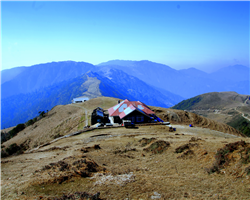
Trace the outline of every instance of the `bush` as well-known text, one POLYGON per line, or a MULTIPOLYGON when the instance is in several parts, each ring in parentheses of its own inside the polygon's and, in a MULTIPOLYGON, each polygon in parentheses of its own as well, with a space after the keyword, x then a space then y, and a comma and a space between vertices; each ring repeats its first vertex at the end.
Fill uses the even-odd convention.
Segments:
POLYGON ((6 141, 10 139, 9 133, 7 132, 5 132, 1 131, 1 144, 6 141))
POLYGON ((1 150, 1 158, 8 157, 9 155, 5 150, 1 150))
POLYGON ((24 129, 25 129, 25 124, 19 124, 9 132, 11 138, 17 135, 17 133, 18 133, 24 129))
POLYGON ((27 144, 24 143, 20 145, 20 146, 15 143, 12 144, 7 148, 4 150, 2 148, 1 153, 1 157, 6 157, 16 154, 16 155, 21 154, 26 150, 28 149, 28 148, 27 144))
POLYGON ((27 123, 26 121, 26 126, 29 126, 34 124, 36 122, 32 119, 30 119, 27 123))
POLYGON ((22 150, 20 146, 19 146, 15 143, 12 144, 6 149, 6 153, 7 151, 8 155, 12 155, 16 153, 22 153, 22 150))
POLYGON ((45 116, 45 112, 43 111, 39 111, 39 115, 40 117, 44 117, 45 116))

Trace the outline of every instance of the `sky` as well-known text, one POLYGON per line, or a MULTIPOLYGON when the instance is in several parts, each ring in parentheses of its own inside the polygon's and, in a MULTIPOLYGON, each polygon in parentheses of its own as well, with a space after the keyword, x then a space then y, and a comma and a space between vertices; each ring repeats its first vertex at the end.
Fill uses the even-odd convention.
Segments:
POLYGON ((42 1, 13 2, 1 1, 1 70, 22 66, 29 66, 42 63, 71 60, 76 61, 82 61, 95 64, 117 59, 126 60, 148 60, 159 63, 165 64, 175 69, 186 69, 192 67, 208 72, 214 71, 220 68, 237 64, 249 66, 249 2, 245 1, 238 2, 226 1, 211 1, 207 2, 203 1, 160 1, 156 2, 142 1, 111 1, 107 2, 85 1, 42 1))

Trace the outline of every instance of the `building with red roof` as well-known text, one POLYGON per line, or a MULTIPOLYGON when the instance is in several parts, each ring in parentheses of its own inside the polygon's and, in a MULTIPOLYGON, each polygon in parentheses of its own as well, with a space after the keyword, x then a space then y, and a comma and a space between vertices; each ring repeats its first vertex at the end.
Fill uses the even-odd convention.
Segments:
POLYGON ((109 118, 112 124, 113 123, 122 123, 122 120, 129 120, 133 123, 148 123, 153 121, 156 119, 160 119, 156 117, 154 112, 146 105, 143 103, 139 101, 130 101, 126 99, 125 100, 112 107, 108 109, 109 114, 109 118))

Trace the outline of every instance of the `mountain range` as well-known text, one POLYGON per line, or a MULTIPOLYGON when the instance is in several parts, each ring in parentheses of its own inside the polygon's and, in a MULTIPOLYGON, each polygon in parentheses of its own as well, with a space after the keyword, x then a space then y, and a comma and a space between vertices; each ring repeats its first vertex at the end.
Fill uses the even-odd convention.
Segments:
POLYGON ((98 65, 94 65, 84 62, 65 61, 40 64, 34 65, 30 67, 19 67, 1 71, 1 104, 2 108, 1 115, 1 123, 2 127, 10 127, 26 121, 36 116, 39 111, 48 110, 59 104, 69 104, 74 97, 85 96, 92 98, 103 96, 115 97, 122 99, 139 100, 149 105, 163 107, 167 108, 173 106, 183 100, 203 93, 214 91, 235 91, 241 94, 249 94, 249 78, 247 75, 249 72, 249 68, 242 66, 232 66, 210 74, 204 72, 193 68, 182 70, 176 70, 166 65, 160 64, 145 60, 141 61, 133 61, 113 60, 98 65), (239 67, 240 72, 236 72, 239 67))
POLYGON ((249 68, 245 66, 240 65, 236 65, 223 68, 217 71, 210 74, 204 72, 200 70, 193 68, 186 69, 182 70, 176 70, 166 65, 152 62, 147 60, 139 61, 126 61, 115 60, 100 64, 97 66, 104 68, 116 68, 121 70, 136 77, 145 82, 151 85, 168 91, 181 96, 185 98, 185 99, 193 97, 200 94, 211 92, 234 91, 240 94, 249 94, 249 68))

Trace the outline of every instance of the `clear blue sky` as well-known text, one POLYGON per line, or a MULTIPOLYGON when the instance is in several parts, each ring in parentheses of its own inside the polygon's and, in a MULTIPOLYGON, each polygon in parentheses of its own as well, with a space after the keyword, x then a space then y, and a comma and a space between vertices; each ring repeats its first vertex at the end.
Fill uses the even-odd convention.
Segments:
POLYGON ((29 2, 1 2, 2 69, 24 66, 30 66, 36 64, 57 61, 71 60, 88 62, 94 64, 116 59, 129 60, 148 60, 168 65, 173 68, 178 69, 193 67, 209 72, 213 70, 231 65, 238 64, 249 66, 249 2, 184 2, 130 2, 87 2, 83 1, 69 2, 43 2, 31 1, 29 2))

